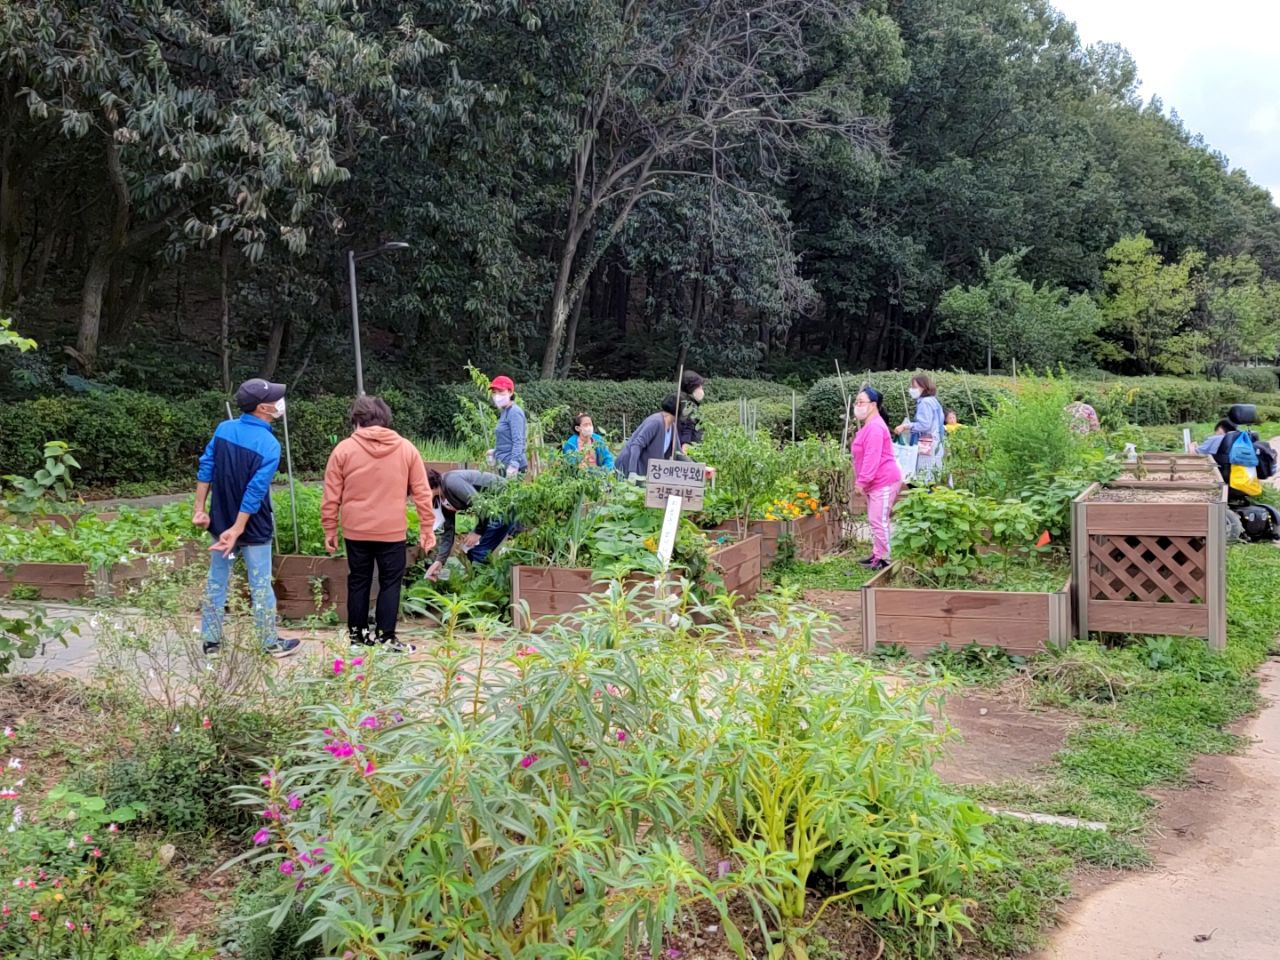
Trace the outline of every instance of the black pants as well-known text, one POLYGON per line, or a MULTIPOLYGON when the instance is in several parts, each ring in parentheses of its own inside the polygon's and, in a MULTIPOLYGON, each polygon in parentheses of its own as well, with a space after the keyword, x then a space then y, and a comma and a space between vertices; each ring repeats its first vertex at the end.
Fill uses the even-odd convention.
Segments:
POLYGON ((406 550, 404 542, 361 541, 346 539, 345 546, 349 570, 347 585, 348 625, 352 641, 366 642, 371 639, 368 632, 369 605, 373 571, 376 563, 379 581, 379 587, 376 605, 376 639, 384 641, 395 639, 401 588, 406 566, 406 550))

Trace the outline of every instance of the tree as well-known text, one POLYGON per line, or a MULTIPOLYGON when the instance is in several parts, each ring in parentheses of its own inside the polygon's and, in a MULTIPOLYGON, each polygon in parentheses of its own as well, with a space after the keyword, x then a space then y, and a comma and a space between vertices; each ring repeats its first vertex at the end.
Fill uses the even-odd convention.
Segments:
POLYGON ((1047 370, 1077 362, 1082 344, 1096 332, 1102 320, 1098 307, 1087 294, 1071 295, 1065 288, 1042 284, 1038 286, 1019 277, 1019 267, 1028 251, 1024 249, 1001 257, 993 262, 984 253, 981 283, 967 287, 955 286, 944 294, 939 305, 939 313, 945 327, 986 345, 988 373, 991 368, 993 355, 1005 365, 1015 361, 1024 367, 1047 370))
POLYGON ((1219 374, 1227 363, 1262 358, 1270 361, 1280 349, 1280 317, 1270 312, 1272 293, 1267 287, 1275 285, 1275 281, 1264 281, 1258 262, 1246 253, 1238 256, 1224 256, 1212 260, 1197 278, 1196 287, 1198 302, 1197 328, 1206 336, 1212 373, 1219 374))
POLYGON ((1188 322, 1196 302, 1196 293, 1192 280, 1192 273, 1204 263, 1204 255, 1191 250, 1177 262, 1166 264, 1155 250, 1153 242, 1143 234, 1124 237, 1108 249, 1102 300, 1103 326, 1097 352, 1100 359, 1119 362, 1132 361, 1140 373, 1196 373, 1204 369, 1209 341, 1208 335, 1190 328, 1188 322))
POLYGON ((877 123, 848 111, 839 87, 815 88, 804 81, 810 58, 805 41, 806 27, 849 22, 849 6, 832 0, 656 0, 602 1, 588 6, 599 34, 593 56, 585 60, 577 86, 583 93, 570 160, 570 185, 556 257, 555 278, 548 308, 548 330, 541 368, 544 378, 556 375, 569 317, 601 252, 609 247, 641 200, 668 193, 673 180, 690 176, 709 182, 711 203, 721 193, 734 191, 751 203, 757 193, 761 215, 771 203, 766 187, 781 176, 807 133, 832 133, 863 150, 878 145, 877 123))

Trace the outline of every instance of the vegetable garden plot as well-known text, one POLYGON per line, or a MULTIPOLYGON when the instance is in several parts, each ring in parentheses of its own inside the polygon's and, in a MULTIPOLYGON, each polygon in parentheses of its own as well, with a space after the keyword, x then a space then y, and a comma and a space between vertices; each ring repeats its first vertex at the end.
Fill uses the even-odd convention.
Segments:
POLYGON ((1082 638, 1092 631, 1205 637, 1216 650, 1225 647, 1225 576, 1226 486, 1170 482, 1157 489, 1120 482, 1104 487, 1094 484, 1073 502, 1073 557, 1077 587, 1077 629, 1082 638))

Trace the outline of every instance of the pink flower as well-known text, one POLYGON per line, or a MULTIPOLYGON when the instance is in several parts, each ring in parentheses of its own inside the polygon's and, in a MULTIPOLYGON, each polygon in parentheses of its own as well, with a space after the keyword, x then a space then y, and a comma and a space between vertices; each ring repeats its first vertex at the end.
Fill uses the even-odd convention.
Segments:
POLYGON ((590 765, 587 759, 583 757, 578 759, 578 766, 582 768, 588 768, 590 765))
POLYGON ((30 920, 34 922, 40 922, 43 918, 38 910, 32 910, 29 914, 30 920))
POLYGON ((119 828, 116 823, 112 823, 108 825, 107 829, 109 833, 119 833, 119 828))
POLYGON ((331 753, 333 757, 340 759, 352 756, 354 752, 354 747, 347 741, 326 745, 323 749, 331 753))
POLYGON ((615 685, 611 683, 606 684, 606 689, 609 694, 616 697, 621 696, 621 690, 615 685))
POLYGON ((322 867, 320 871, 322 875, 330 872, 332 868, 332 865, 327 864, 322 867))
POLYGON ((260 814, 264 819, 271 820, 276 820, 280 819, 279 808, 274 804, 269 806, 260 814))
POLYGON ((628 738, 626 731, 621 729, 617 731, 616 736, 618 742, 625 742, 628 738))
POLYGON ((304 853, 298 857, 300 862, 309 866, 313 865, 313 860, 309 855, 304 853))
POLYGON ((325 728, 321 731, 327 736, 330 737, 334 737, 334 731, 329 728, 325 728))
POLYGON ((664 956, 670 960, 678 960, 682 955, 681 951, 675 948, 669 948, 664 952, 664 956))
POLYGON ((3 735, 5 738, 12 739, 16 738, 16 734, 11 727, 6 726, 3 730, 3 735))
POLYGON ((368 776, 372 774, 375 770, 375 766, 374 761, 370 760, 366 764, 363 770, 363 775, 368 776))
POLYGON ((91 844, 93 841, 91 835, 85 834, 82 838, 82 842, 86 844, 91 844))
POLYGON ((365 674, 358 674, 355 678, 355 682, 363 682, 365 678, 365 674))
POLYGON ((326 850, 322 847, 312 848, 311 855, 313 857, 318 858, 323 856, 326 850))
POLYGON ((101 858, 102 854, 101 850, 95 847, 91 852, 91 856, 95 858, 101 858))
POLYGON ((292 860, 285 859, 287 860, 282 861, 279 867, 280 872, 286 875, 292 875, 295 869, 295 866, 292 860))
POLYGON ((0 915, 7 916, 11 914, 11 909, 7 903, 2 904, 4 905, 0 905, 0 915))
POLYGON ((212 725, 209 717, 206 716, 202 718, 202 727, 206 729, 211 728, 212 725))
POLYGON ((531 753, 524 756, 520 762, 521 767, 526 769, 536 762, 538 758, 536 754, 531 753))
POLYGON ((273 773, 269 773, 264 775, 260 778, 260 782, 263 787, 269 789, 273 786, 273 773))
POLYGON ((368 729, 377 729, 379 725, 379 722, 376 716, 371 715, 364 718, 359 722, 359 726, 368 729))
POLYGON ((362 666, 365 662, 363 657, 357 657, 351 660, 351 664, 353 667, 358 666, 362 666))
POLYGON ((0 800, 5 800, 16 799, 19 795, 17 791, 7 788, 3 789, 0 789, 0 800))
POLYGON ((75 928, 75 923, 68 919, 69 920, 64 921, 65 926, 68 931, 74 932, 75 928))
POLYGON ((333 673, 336 675, 342 674, 344 667, 344 661, 340 658, 335 658, 333 665, 333 673))
POLYGON ((302 802, 298 795, 292 793, 288 795, 287 802, 289 810, 296 811, 301 808, 302 802))
POLYGON ((730 873, 731 864, 729 860, 723 860, 718 862, 717 869, 717 875, 718 879, 722 879, 730 873))
POLYGON ((517 648, 516 655, 520 657, 527 657, 536 655, 538 652, 535 646, 529 645, 522 645, 517 648))
POLYGON ((254 834, 253 841, 254 845, 261 845, 267 843, 270 838, 270 834, 269 830, 265 828, 261 828, 254 834))

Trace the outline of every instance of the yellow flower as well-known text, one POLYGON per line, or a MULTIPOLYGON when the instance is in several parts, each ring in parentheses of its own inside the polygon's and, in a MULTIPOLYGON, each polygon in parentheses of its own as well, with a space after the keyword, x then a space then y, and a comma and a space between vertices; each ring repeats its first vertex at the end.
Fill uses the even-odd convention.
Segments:
POLYGON ((644 546, 649 550, 656 550, 657 546, 656 540, 653 536, 649 536, 644 541, 644 546))

